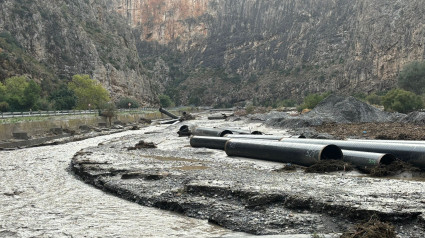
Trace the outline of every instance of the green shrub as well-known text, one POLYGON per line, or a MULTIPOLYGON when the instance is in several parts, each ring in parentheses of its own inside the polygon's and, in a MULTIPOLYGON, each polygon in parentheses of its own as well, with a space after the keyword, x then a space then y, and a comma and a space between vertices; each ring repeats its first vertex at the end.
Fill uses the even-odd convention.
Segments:
POLYGON ((402 71, 399 74, 398 79, 398 83, 399 87, 405 90, 413 92, 417 94, 421 94, 425 93, 425 61, 420 62, 416 61, 411 63, 404 66, 402 71))
POLYGON ((296 105, 296 101, 292 99, 284 99, 286 100, 282 100, 277 102, 276 103, 275 107, 279 108, 280 107, 294 107, 296 105))
POLYGON ((365 97, 365 99, 368 103, 376 105, 381 105, 382 101, 382 97, 377 95, 378 94, 373 93, 365 97))
POLYGON ((7 112, 9 109, 9 105, 8 103, 3 101, 4 102, 0 102, 0 111, 3 112, 7 112))
POLYGON ((312 109, 319 103, 324 99, 330 95, 330 93, 326 93, 322 94, 310 94, 305 97, 304 100, 303 104, 301 104, 298 108, 297 107, 298 111, 302 111, 304 109, 312 109))
POLYGON ((394 111, 402 113, 406 113, 420 109, 423 107, 423 102, 421 97, 411 92, 403 90, 404 89, 394 89, 390 91, 382 98, 382 104, 383 104, 386 111, 394 111))
POLYGON ((170 107, 172 107, 174 104, 171 99, 168 95, 160 95, 159 98, 160 103, 161 107, 165 108, 170 107))
POLYGON ((116 104, 117 108, 139 108, 140 106, 139 102, 135 99, 134 98, 124 97, 125 98, 120 98, 120 99, 116 104), (130 102, 130 107, 129 105, 130 102))

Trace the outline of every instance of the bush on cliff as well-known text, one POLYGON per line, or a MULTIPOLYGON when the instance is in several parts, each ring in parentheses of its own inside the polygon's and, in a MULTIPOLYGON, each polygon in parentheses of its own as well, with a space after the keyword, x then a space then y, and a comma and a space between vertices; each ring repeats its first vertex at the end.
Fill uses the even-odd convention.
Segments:
POLYGON ((413 92, 419 95, 425 93, 425 61, 420 62, 416 61, 414 61, 404 66, 401 72, 399 73, 398 80, 399 87, 405 90, 413 92))

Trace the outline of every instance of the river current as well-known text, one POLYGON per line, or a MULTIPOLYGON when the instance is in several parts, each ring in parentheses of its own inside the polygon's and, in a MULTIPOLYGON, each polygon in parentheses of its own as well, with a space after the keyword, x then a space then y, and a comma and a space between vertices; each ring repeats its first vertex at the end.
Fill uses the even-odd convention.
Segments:
POLYGON ((8 151, 0 151, 0 237, 217 237, 238 235, 226 229, 209 224, 204 220, 193 219, 170 212, 141 206, 103 192, 77 179, 69 170, 69 166, 72 156, 81 149, 99 144, 105 141, 127 135, 144 133, 145 129, 140 131, 131 131, 88 139, 83 141, 69 143, 61 145, 40 147, 8 151))

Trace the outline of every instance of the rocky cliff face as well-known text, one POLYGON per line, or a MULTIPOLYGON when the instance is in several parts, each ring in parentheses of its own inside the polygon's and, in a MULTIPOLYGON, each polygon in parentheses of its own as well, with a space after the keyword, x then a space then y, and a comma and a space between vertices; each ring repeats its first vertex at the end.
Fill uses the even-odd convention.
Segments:
POLYGON ((162 82, 171 94, 178 89, 185 91, 179 93, 180 101, 207 103, 234 102, 255 98, 265 102, 268 98, 281 99, 292 97, 301 97, 309 92, 333 91, 347 93, 381 91, 395 86, 397 73, 406 62, 425 59, 425 6, 421 0, 274 0, 267 1, 249 0, 184 0, 172 1, 136 0, 130 1, 116 0, 115 5, 118 12, 127 17, 132 27, 139 30, 141 42, 145 42, 141 51, 150 52, 149 48, 155 47, 157 55, 164 55, 160 47, 181 54, 177 63, 184 69, 185 78, 173 79, 173 73, 164 76, 162 82))
POLYGON ((123 18, 116 13, 115 6, 110 1, 82 0, 75 1, 67 0, 51 0, 41 1, 19 0, 5 0, 0 2, 0 41, 3 57, 0 57, 0 80, 18 74, 24 74, 40 82, 46 90, 57 85, 58 81, 62 81, 76 74, 88 74, 101 82, 111 93, 112 97, 116 99, 123 96, 131 95, 146 103, 154 101, 152 86, 150 79, 139 61, 136 45, 136 41, 131 28, 123 18))
MULTIPOLYGON (((397 74, 406 62, 425 59, 425 6, 421 0, 210 0, 64 0, 53 1, 5 0, 0 3, 0 32, 10 32, 23 49, 22 58, 40 72, 37 77, 42 78, 46 75, 58 75, 65 77, 78 73, 88 73, 103 82, 117 97, 124 94, 133 95, 140 99, 153 101, 154 95, 164 92, 173 97, 180 104, 229 104, 251 100, 268 103, 292 97, 300 99, 308 93, 331 91, 345 93, 383 91, 395 86, 397 74)), ((25 73, 25 67, 19 65, 16 55, 9 55, 8 67, 3 67, 0 77, 11 74, 11 65, 25 73)))

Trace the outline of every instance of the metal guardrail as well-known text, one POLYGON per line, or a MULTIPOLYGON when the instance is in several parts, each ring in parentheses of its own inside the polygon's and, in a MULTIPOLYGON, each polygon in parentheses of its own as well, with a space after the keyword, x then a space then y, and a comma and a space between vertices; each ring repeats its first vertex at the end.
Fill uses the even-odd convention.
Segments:
MULTIPOLYGON (((81 115, 94 114, 98 114, 98 110, 60 110, 56 111, 37 111, 15 112, 0 112, 0 118, 9 118, 22 117, 43 116, 53 116, 74 115, 81 115)), ((135 113, 141 113, 149 111, 156 111, 159 109, 155 108, 143 107, 145 108, 127 109, 117 109, 118 112, 122 112, 122 113, 126 112, 135 113)))

